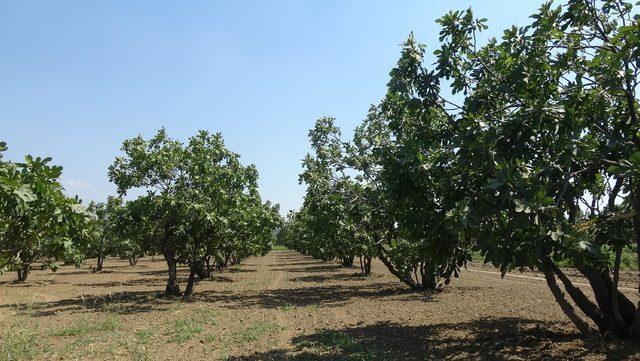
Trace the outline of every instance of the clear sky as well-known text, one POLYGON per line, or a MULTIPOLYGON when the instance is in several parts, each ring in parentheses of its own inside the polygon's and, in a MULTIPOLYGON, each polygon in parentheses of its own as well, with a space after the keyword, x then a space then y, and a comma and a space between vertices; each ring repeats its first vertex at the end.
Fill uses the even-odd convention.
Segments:
POLYGON ((542 1, 526 0, 460 0, 382 1, 366 0, 160 1, 96 0, 58 1, 0 0, 0 140, 8 142, 7 159, 20 160, 26 154, 54 157, 54 163, 64 166, 63 183, 69 194, 77 194, 85 200, 103 200, 116 190, 108 181, 107 168, 118 153, 123 140, 140 134, 149 138, 159 127, 166 127, 170 136, 184 140, 201 129, 222 133, 229 148, 241 154, 244 164, 254 163, 259 171, 262 197, 280 203, 282 213, 301 205, 304 188, 297 183, 302 159, 308 150, 307 131, 320 116, 334 116, 347 137, 364 117, 369 107, 384 95, 389 73, 400 53, 400 45, 412 30, 419 41, 427 44, 429 54, 437 44, 438 28, 434 21, 448 10, 472 7, 477 17, 489 18, 489 34, 499 36, 503 29, 513 24, 524 24, 542 1))

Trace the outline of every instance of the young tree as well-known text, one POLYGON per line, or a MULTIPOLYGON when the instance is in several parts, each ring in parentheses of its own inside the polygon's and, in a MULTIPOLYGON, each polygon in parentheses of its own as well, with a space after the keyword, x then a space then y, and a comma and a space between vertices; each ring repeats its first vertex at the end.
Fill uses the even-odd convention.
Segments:
POLYGON ((115 243, 117 242, 116 235, 118 231, 118 218, 121 217, 122 203, 122 198, 108 197, 107 202, 101 203, 91 202, 87 209, 93 216, 91 242, 89 245, 87 255, 96 258, 97 262, 94 270, 98 272, 102 271, 105 258, 109 255, 114 253, 115 247, 115 243))

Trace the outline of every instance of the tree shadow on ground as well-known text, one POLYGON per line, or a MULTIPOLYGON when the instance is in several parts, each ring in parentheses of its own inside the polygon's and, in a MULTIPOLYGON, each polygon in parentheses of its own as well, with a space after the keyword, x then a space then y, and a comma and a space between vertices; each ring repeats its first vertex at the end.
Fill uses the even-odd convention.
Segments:
POLYGON ((338 285, 282 289, 262 290, 258 292, 222 293, 215 291, 203 291, 195 293, 192 297, 198 301, 214 303, 223 308, 238 309, 255 308, 255 307, 271 309, 289 306, 304 307, 308 306, 335 307, 348 303, 355 299, 370 299, 380 301, 406 299, 427 301, 433 298, 433 293, 418 293, 393 283, 388 284, 378 284, 354 287, 338 285))
POLYGON ((233 283, 237 281, 227 276, 224 276, 218 273, 213 273, 210 278, 206 279, 203 279, 202 282, 208 281, 211 282, 233 283))
POLYGON ((292 338, 292 349, 279 349, 247 356, 233 357, 227 360, 300 360, 318 361, 341 360, 441 360, 447 359, 466 360, 511 360, 516 359, 539 360, 574 360, 596 355, 611 360, 621 360, 637 355, 640 349, 630 343, 622 343, 611 345, 606 349, 594 342, 581 339, 578 333, 562 324, 528 319, 508 317, 476 320, 462 323, 447 323, 419 326, 408 326, 395 323, 382 322, 367 326, 348 328, 340 330, 322 330, 315 333, 292 338))
POLYGON ((76 283, 73 285, 81 287, 88 287, 93 288, 97 287, 101 288, 108 287, 127 287, 148 286, 159 287, 157 286, 166 284, 166 277, 148 277, 144 278, 139 278, 123 281, 98 282, 76 283))
POLYGON ((275 268, 271 271, 292 272, 328 272, 335 271, 345 268, 340 265, 336 264, 321 264, 319 265, 301 265, 304 267, 288 268, 275 268))
POLYGON ((321 261, 317 261, 313 260, 315 261, 292 262, 277 262, 272 264, 268 264, 264 266, 271 267, 275 267, 275 268, 291 266, 301 266, 316 265, 325 263, 321 261))
POLYGON ((333 273, 334 274, 303 276, 299 277, 291 278, 291 281, 296 282, 324 283, 330 281, 364 281, 368 278, 360 273, 353 274, 333 273))
MULTIPOLYGON (((255 269, 237 268, 229 268, 222 271, 220 272, 223 273, 253 273, 257 271, 255 269)), ((249 266, 251 265, 247 265, 245 266, 249 266)))
POLYGON ((49 302, 37 302, 6 305, 0 305, 0 308, 5 308, 14 310, 28 315, 34 317, 43 317, 52 316, 60 313, 69 312, 96 311, 111 312, 123 315, 156 311, 163 311, 179 300, 177 299, 164 296, 164 293, 156 290, 151 291, 131 291, 110 293, 105 295, 89 296, 85 297, 81 296, 49 302))
MULTIPOLYGON (((300 307, 312 306, 325 307, 338 307, 357 299, 370 299, 382 302, 387 301, 396 302, 400 300, 432 301, 433 293, 418 293, 394 283, 379 283, 355 287, 339 285, 278 289, 236 293, 225 291, 195 291, 190 300, 216 304, 218 307, 237 310, 257 307, 271 309, 293 306, 300 307)), ((45 317, 67 312, 111 312, 124 315, 164 310, 179 302, 179 298, 165 297, 160 285, 164 280, 158 279, 151 290, 114 292, 103 295, 78 296, 51 302, 34 302, 5 305, 0 305, 0 307, 14 310, 33 317, 45 317)), ((217 275, 211 280, 202 280, 202 282, 235 282, 227 277, 217 275)), ((115 282, 97 285, 101 287, 123 286, 122 282, 115 282)), ((144 284, 147 279, 127 281, 144 284)))

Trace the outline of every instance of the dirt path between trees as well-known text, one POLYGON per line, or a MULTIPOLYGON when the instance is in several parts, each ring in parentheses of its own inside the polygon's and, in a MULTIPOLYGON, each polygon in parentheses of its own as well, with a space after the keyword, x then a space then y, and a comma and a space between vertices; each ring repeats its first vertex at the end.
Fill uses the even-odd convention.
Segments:
MULTIPOLYGON (((602 360, 640 359, 640 350, 629 344, 603 346, 581 339, 554 301, 544 282, 535 273, 507 275, 504 280, 491 268, 480 265, 471 266, 443 292, 424 294, 412 292, 388 273, 380 262, 375 261, 371 277, 359 277, 357 268, 344 268, 333 262, 324 263, 291 251, 275 251, 264 257, 250 258, 240 265, 197 284, 193 301, 187 302, 161 297, 166 273, 163 259, 144 258, 133 268, 124 261, 108 259, 103 273, 89 273, 90 263, 82 269, 64 267, 57 273, 34 271, 28 284, 11 284, 13 274, 0 276, 0 361, 11 353, 22 359, 116 359, 311 360, 512 360, 575 359, 602 360)), ((623 291, 637 301, 630 274, 623 291)), ((187 272, 182 268, 180 276, 184 287, 187 272)), ((574 274, 577 282, 584 283, 574 274)))

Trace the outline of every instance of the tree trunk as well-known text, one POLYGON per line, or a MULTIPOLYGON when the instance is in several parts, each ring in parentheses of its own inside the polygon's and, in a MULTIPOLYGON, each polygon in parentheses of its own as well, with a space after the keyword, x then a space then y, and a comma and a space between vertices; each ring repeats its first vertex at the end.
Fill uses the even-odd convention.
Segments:
POLYGON ((228 267, 230 259, 230 255, 226 253, 223 267, 224 268, 226 269, 228 267))
POLYGON ((565 314, 574 324, 582 334, 589 337, 593 337, 596 331, 578 314, 574 308, 568 301, 558 285, 555 278, 553 270, 545 264, 541 262, 540 264, 540 268, 544 275, 548 286, 562 310, 565 314))
POLYGON ((584 294, 579 288, 575 287, 571 281, 553 261, 550 257, 544 257, 542 261, 547 269, 552 270, 555 275, 557 275, 563 284, 566 291, 574 302, 582 312, 590 318, 598 327, 601 331, 607 329, 611 323, 597 306, 589 299, 584 294))
POLYGON ((177 281, 177 263, 175 257, 175 253, 171 251, 165 251, 164 256, 167 263, 168 269, 168 279, 166 288, 165 293, 168 296, 179 296, 181 294, 179 285, 177 281))
POLYGON ((344 267, 352 267, 354 262, 355 256, 356 255, 349 255, 341 257, 342 265, 344 267))
POLYGON ((192 268, 189 276, 187 285, 185 291, 183 295, 183 299, 186 299, 190 297, 193 291, 194 287, 196 271, 192 268))
POLYGON ((206 256, 205 259, 205 263, 206 267, 205 272, 205 276, 208 278, 210 278, 212 273, 211 260, 211 256, 206 256))
POLYGON ((98 272, 102 271, 103 267, 104 260, 104 256, 103 255, 99 255, 97 261, 96 272, 98 272))
MULTIPOLYGON (((638 293, 640 293, 640 185, 635 177, 631 179, 632 185, 631 183, 632 189, 631 193, 633 204, 633 208, 635 212, 633 219, 634 239, 635 237, 638 269, 638 293)), ((640 301, 638 301, 635 312, 632 331, 633 337, 636 341, 640 342, 640 301)))
POLYGON ((366 275, 370 275, 371 274, 371 270, 372 256, 368 255, 364 256, 364 272, 362 272, 366 275))
POLYGON ((397 277, 400 281, 404 283, 414 290, 421 290, 421 286, 415 283, 411 277, 404 275, 396 269, 392 262, 384 255, 384 251, 382 245, 378 244, 378 257, 392 274, 397 277))
POLYGON ((426 290, 436 290, 437 286, 437 279, 435 269, 431 266, 429 264, 421 263, 420 267, 420 271, 422 287, 426 290))
POLYGON ((30 264, 23 264, 17 271, 17 282, 24 282, 27 280, 30 268, 30 264))

